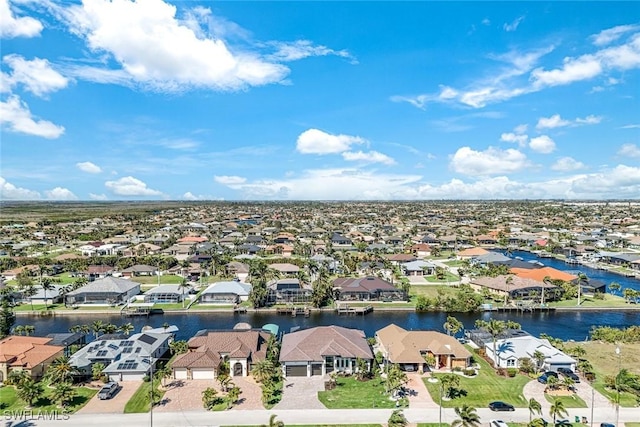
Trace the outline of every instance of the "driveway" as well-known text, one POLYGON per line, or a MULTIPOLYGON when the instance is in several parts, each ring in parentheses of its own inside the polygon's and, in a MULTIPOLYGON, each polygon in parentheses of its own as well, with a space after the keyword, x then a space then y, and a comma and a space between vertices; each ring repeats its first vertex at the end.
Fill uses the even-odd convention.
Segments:
POLYGON ((546 389, 546 385, 541 383, 536 380, 530 380, 523 388, 523 395, 528 402, 532 397, 541 404, 542 409, 544 413, 547 413, 549 408, 551 404, 546 400, 544 390, 546 389))
POLYGON ((286 409, 326 409, 324 405, 318 400, 318 392, 324 390, 324 385, 325 377, 315 376, 313 377, 289 377, 285 380, 284 385, 282 398, 280 402, 274 406, 273 410, 286 409))
POLYGON ((409 394, 408 400, 409 400, 409 408, 438 408, 439 406, 433 400, 429 393, 423 380, 423 375, 416 373, 407 373, 408 380, 407 387, 413 392, 409 394))
MULTIPOLYGON (((222 394, 218 381, 212 380, 174 380, 167 383, 167 389, 165 393, 161 404, 154 407, 154 412, 205 411, 202 402, 202 393, 207 387, 212 387, 222 394)), ((250 377, 236 377, 232 380, 242 391, 239 401, 231 410, 264 409, 261 399, 261 390, 259 385, 250 377)))
POLYGON ((119 383, 121 387, 119 391, 110 399, 104 400, 100 400, 97 394, 82 408, 76 413, 83 414, 98 414, 102 413, 106 414, 123 413, 126 404, 141 385, 143 381, 124 381, 119 383))

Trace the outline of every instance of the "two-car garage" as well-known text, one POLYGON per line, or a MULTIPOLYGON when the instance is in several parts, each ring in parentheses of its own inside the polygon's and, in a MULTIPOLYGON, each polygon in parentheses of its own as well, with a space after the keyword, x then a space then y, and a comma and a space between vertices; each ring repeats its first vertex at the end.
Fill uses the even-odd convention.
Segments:
MULTIPOLYGON (((292 365, 294 364, 285 364, 285 373, 286 377, 305 377, 309 376, 309 371, 308 364, 292 365)), ((322 376, 322 363, 312 363, 310 371, 311 376, 322 376)))
POLYGON ((215 375, 213 369, 209 368, 190 368, 191 374, 190 376, 187 368, 174 368, 174 378, 183 380, 192 379, 196 380, 203 379, 215 379, 215 375))

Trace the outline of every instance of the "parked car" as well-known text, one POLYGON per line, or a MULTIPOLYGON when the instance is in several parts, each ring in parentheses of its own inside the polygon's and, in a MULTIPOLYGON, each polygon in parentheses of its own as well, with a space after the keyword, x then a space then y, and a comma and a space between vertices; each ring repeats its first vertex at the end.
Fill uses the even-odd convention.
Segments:
POLYGON ((609 423, 602 423, 601 422, 600 427, 617 427, 613 424, 609 423))
POLYGON ((579 383, 580 379, 571 369, 567 368, 561 368, 563 367, 559 368, 558 367, 558 372, 564 376, 572 379, 575 383, 579 383))
POLYGON ((547 371, 538 377, 538 382, 543 383, 541 384, 546 384, 549 377, 554 376, 552 377, 558 378, 558 374, 556 372, 552 371, 547 371))
POLYGON ((508 427, 508 426, 504 421, 500 420, 491 420, 490 422, 490 426, 493 427, 508 427))
POLYGON ((488 405, 491 410, 494 411, 515 411, 515 407, 513 405, 500 401, 495 401, 493 402, 492 402, 488 405))
POLYGON ((98 394, 98 398, 101 400, 105 400, 110 399, 116 394, 119 389, 119 384, 116 382, 107 382, 101 389, 98 394))

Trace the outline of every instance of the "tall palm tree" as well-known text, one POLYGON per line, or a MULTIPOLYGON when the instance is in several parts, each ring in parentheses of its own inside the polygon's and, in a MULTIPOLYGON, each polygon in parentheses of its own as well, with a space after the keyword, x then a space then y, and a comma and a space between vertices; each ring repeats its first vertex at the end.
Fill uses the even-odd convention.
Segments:
POLYGON ((268 378, 274 375, 273 374, 274 369, 276 369, 275 365, 269 359, 265 359, 257 362, 252 368, 251 373, 255 380, 259 382, 264 382, 268 378))
POLYGON ((496 369, 499 367, 498 362, 498 356, 496 346, 497 337, 504 333, 507 329, 507 325, 505 321, 493 319, 487 321, 479 319, 475 322, 476 328, 484 329, 491 335, 492 339, 494 358, 494 366, 496 369))
POLYGON ((530 398, 528 402, 528 407, 530 414, 530 422, 532 421, 532 417, 536 414, 540 415, 542 410, 541 404, 535 399, 534 398, 530 398))
POLYGON ((121 325, 118 329, 127 336, 129 336, 131 332, 135 329, 132 323, 128 322, 121 325))
POLYGON ((101 331, 102 333, 103 331, 105 326, 104 322, 100 320, 97 320, 92 323, 91 328, 93 332, 95 339, 97 339, 101 331))
POLYGON ((455 336, 455 334, 462 330, 464 326, 463 325, 456 317, 452 316, 447 316, 446 322, 444 323, 443 327, 447 333, 447 334, 455 336))
POLYGON ((69 382, 58 382, 55 386, 51 394, 51 399, 63 408, 72 401, 76 394, 76 391, 69 382))
POLYGON ((536 372, 540 372, 539 371, 543 365, 546 358, 546 356, 541 351, 537 350, 535 350, 533 354, 533 358, 536 362, 536 372))
POLYGON ((181 292, 182 308, 184 309, 185 305, 185 299, 184 297, 186 288, 187 289, 191 287, 186 279, 187 278, 183 278, 179 285, 178 284, 178 289, 182 291, 181 292))
POLYGON ((462 407, 455 407, 454 410, 456 414, 459 418, 454 420, 451 424, 451 427, 480 427, 480 418, 477 412, 476 408, 470 406, 466 404, 463 404, 462 407))
POLYGON ((43 395, 43 389, 41 383, 36 383, 32 378, 27 378, 19 383, 16 388, 17 388, 16 393, 19 398, 26 402, 29 407, 43 395))
POLYGON ((549 414, 553 419, 553 424, 555 427, 556 423, 556 419, 559 417, 564 417, 568 415, 568 412, 564 406, 563 402, 561 400, 555 399, 551 405, 549 410, 549 414))
POLYGON ((44 296, 45 305, 45 309, 48 309, 47 295, 47 291, 51 291, 55 288, 53 284, 51 279, 48 277, 46 277, 41 279, 41 286, 43 290, 44 296))
POLYGON ((73 376, 77 374, 77 370, 70 363, 68 357, 64 356, 60 356, 53 361, 47 370, 46 375, 52 384, 65 382, 70 384, 73 380, 73 376))
POLYGON ((113 334, 117 332, 119 328, 116 325, 109 323, 105 325, 104 325, 102 329, 103 332, 107 334, 113 334))

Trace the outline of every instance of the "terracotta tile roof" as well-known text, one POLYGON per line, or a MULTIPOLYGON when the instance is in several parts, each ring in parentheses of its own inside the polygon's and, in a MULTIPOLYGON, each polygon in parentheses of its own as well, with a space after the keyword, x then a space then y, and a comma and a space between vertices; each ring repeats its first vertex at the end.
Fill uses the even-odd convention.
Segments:
POLYGON ((10 366, 17 367, 32 368, 54 356, 58 353, 62 356, 63 347, 59 346, 48 345, 52 338, 17 336, 10 336, 0 340, 0 362, 9 364, 10 366))
POLYGON ((336 326, 321 326, 287 334, 283 337, 280 358, 280 362, 307 361, 323 361, 325 356, 336 356, 354 358, 373 359, 373 354, 367 342, 363 331, 336 326))
POLYGON ((539 281, 543 281, 547 276, 552 279, 556 279, 566 281, 571 281, 577 279, 577 276, 570 274, 560 270, 555 269, 551 267, 542 267, 544 268, 535 269, 513 268, 509 270, 517 276, 521 278, 526 278, 535 280, 539 281))
POLYGON ((490 252, 485 249, 477 247, 473 247, 475 248, 470 248, 462 250, 457 253, 458 256, 465 257, 470 257, 484 255, 490 252))
POLYGON ((376 336, 381 344, 388 353, 387 357, 393 363, 423 363, 424 359, 421 353, 425 353, 429 351, 435 355, 451 355, 455 358, 461 359, 466 359, 472 356, 470 352, 454 338, 445 334, 435 331, 408 331, 394 324, 392 324, 376 332, 376 336))

